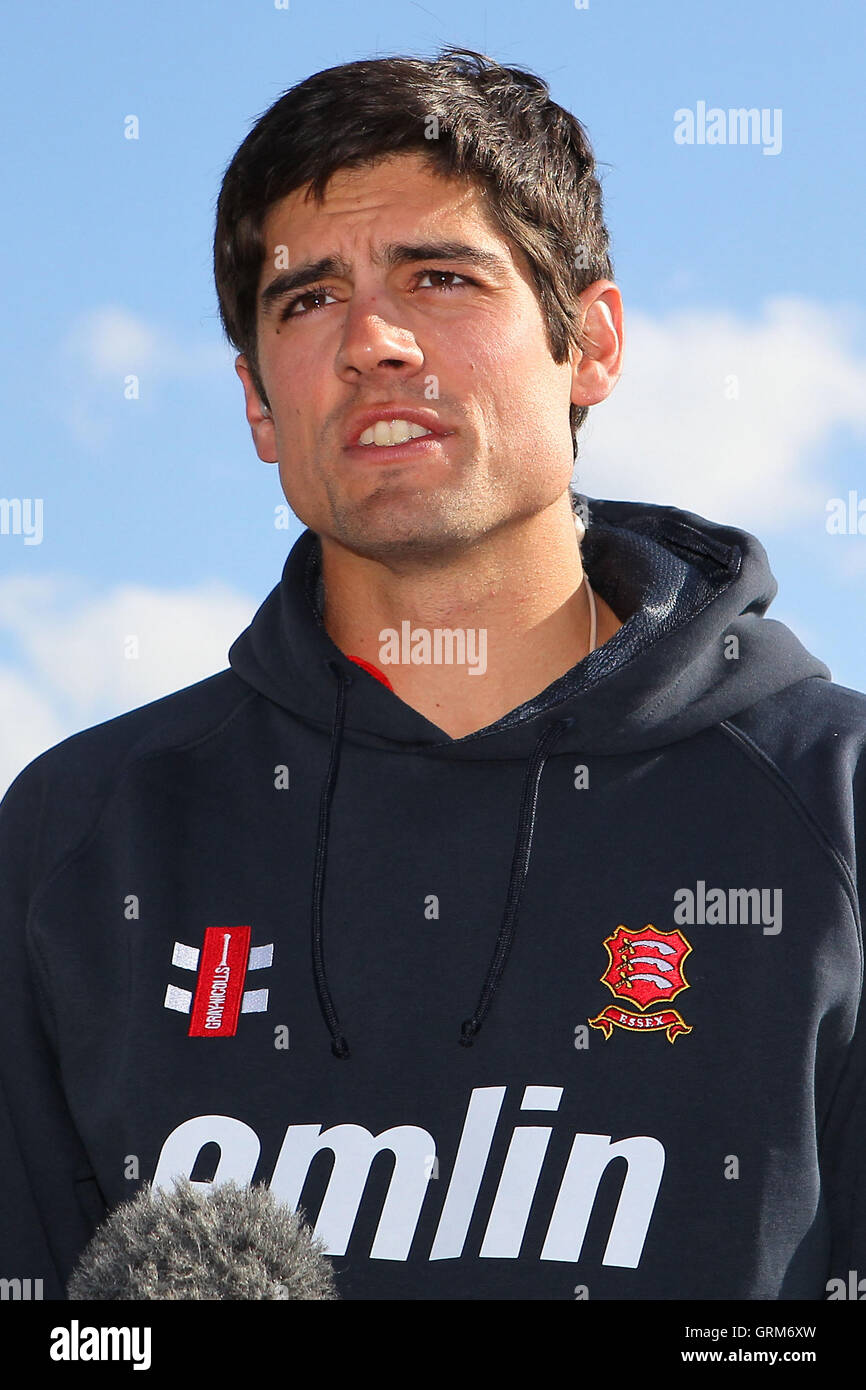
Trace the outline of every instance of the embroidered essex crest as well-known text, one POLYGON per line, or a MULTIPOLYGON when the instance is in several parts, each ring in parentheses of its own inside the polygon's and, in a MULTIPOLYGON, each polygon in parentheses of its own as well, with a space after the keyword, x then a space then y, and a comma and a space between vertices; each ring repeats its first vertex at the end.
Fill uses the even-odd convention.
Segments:
POLYGON ((683 972, 684 961, 693 948, 678 929, 668 932, 658 930, 650 923, 637 932, 620 925, 604 942, 609 962, 601 980, 616 998, 635 1005, 642 1012, 637 1014, 616 1006, 608 1006, 588 1021, 591 1026, 602 1030, 607 1041, 611 1038, 614 1026, 633 1031, 663 1030, 671 1044, 680 1033, 687 1034, 693 1029, 684 1022, 678 1011, 669 1008, 653 1013, 645 1012, 653 1005, 661 1002, 668 1004, 683 990, 690 987, 683 972))

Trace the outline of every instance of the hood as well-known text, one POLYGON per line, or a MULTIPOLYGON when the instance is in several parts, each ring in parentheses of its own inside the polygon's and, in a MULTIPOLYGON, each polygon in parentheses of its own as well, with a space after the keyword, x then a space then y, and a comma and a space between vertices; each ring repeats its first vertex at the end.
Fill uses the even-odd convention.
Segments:
POLYGON ((810 654, 786 625, 763 616, 778 590, 762 544, 748 533, 670 506, 587 499, 572 493, 573 506, 590 515, 581 555, 591 584, 624 623, 615 635, 533 698, 485 728, 454 740, 339 650, 324 629, 316 601, 321 555, 318 536, 306 529, 288 555, 281 580, 229 651, 230 666, 245 682, 310 725, 331 728, 339 670, 348 686, 342 737, 375 747, 422 749, 451 758, 527 758, 532 752, 542 729, 553 718, 569 720, 557 744, 560 751, 619 753, 652 749, 692 735, 809 676, 831 677, 827 667, 810 654))
POLYGON ((323 908, 331 808, 343 740, 449 759, 518 759, 524 762, 521 797, 505 907, 490 962, 473 1014, 462 1022, 458 1043, 473 1046, 496 994, 510 953, 529 864, 544 763, 552 752, 621 753, 653 749, 697 733, 808 676, 830 677, 828 667, 809 654, 786 626, 763 616, 777 589, 763 547, 752 535, 671 507, 584 499, 572 492, 572 507, 590 518, 581 552, 590 583, 624 623, 614 636, 530 700, 487 727, 454 740, 333 645, 319 613, 320 543, 316 534, 306 529, 290 551, 279 583, 229 650, 230 665, 243 681, 300 719, 330 734, 330 754, 321 792, 311 895, 312 961, 319 1006, 329 1032, 334 1057, 350 1056, 325 970, 323 908))

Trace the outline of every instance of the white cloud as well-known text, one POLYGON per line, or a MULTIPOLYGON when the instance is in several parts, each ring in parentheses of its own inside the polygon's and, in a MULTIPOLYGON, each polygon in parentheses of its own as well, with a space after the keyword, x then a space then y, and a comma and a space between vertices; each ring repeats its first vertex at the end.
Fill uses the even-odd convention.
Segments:
POLYGON ((70 734, 178 690, 227 667, 228 647, 250 621, 259 603, 216 581, 183 591, 161 591, 140 586, 121 586, 106 596, 93 597, 79 582, 49 578, 13 577, 0 581, 0 632, 5 631, 22 656, 16 668, 0 668, 0 794, 19 771, 38 754, 70 734))
POLYGON ((14 778, 26 765, 47 748, 53 746, 70 732, 53 707, 51 701, 34 688, 33 683, 12 669, 0 667, 0 798, 14 778))
POLYGON ((726 312, 684 311, 657 321, 642 313, 626 313, 624 372, 610 399, 592 408, 582 435, 575 479, 578 487, 594 496, 673 504, 751 530, 776 531, 810 518, 823 529, 828 491, 821 448, 836 428, 866 434, 866 358, 857 356, 850 342, 857 325, 852 313, 796 297, 769 299, 761 319, 754 323, 726 312), (735 382, 738 398, 725 398, 735 382))
POLYGON ((196 344, 178 340, 168 330, 154 326, 117 305, 107 305, 83 315, 72 325, 63 347, 71 358, 84 365, 90 375, 96 379, 124 377, 129 374, 146 375, 150 378, 206 375, 218 371, 222 372, 233 359, 231 349, 223 342, 203 342, 196 344))
POLYGON ((154 325, 117 305, 106 305, 81 315, 72 324, 61 345, 62 378, 56 409, 65 426, 76 443, 88 451, 103 451, 113 435, 116 409, 123 405, 129 377, 139 378, 138 389, 143 399, 151 398, 154 384, 162 380, 170 381, 215 378, 230 379, 235 353, 225 341, 182 341, 164 327, 154 325))

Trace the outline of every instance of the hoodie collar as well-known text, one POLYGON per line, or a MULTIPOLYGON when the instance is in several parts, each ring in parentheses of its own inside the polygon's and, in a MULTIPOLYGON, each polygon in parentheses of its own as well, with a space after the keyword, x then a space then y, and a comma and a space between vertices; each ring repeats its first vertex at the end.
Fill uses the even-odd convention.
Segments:
POLYGON ((343 738, 352 742, 453 758, 526 759, 551 718, 569 719, 558 750, 609 753, 648 749, 687 737, 807 676, 830 677, 829 669, 809 653, 787 627, 763 616, 777 591, 764 548, 753 535, 672 507, 581 498, 573 493, 573 505, 590 514, 581 554, 590 582, 623 621, 622 627, 605 643, 532 698, 487 727, 455 740, 344 655, 330 639, 318 610, 316 592, 322 569, 319 537, 307 528, 292 547, 280 581, 228 652, 231 666, 244 681, 307 723, 323 730, 331 728, 336 668, 352 679, 344 716, 343 738), (738 656, 730 658, 732 636, 738 656))

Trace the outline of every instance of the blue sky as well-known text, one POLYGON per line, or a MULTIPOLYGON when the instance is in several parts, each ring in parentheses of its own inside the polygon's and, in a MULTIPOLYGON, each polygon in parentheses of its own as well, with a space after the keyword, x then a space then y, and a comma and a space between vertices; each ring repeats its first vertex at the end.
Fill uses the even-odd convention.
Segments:
POLYGON ((861 3, 731 0, 725 4, 544 0, 535 5, 460 3, 230 3, 218 0, 124 6, 91 0, 86 6, 15 7, 6 18, 2 105, 6 194, 4 429, 0 499, 42 499, 42 540, 32 545, 10 525, 0 537, 0 792, 34 756, 67 735, 224 668, 228 646, 275 584, 299 528, 275 530, 274 509, 284 502, 276 470, 258 461, 245 422, 241 387, 219 325, 211 266, 214 209, 223 169, 257 117, 295 81, 337 63, 396 52, 432 57, 443 43, 461 44, 539 73, 588 129, 601 169, 616 275, 627 307, 624 379, 583 431, 577 482, 592 495, 668 502, 750 529, 765 543, 780 589, 769 614, 788 623, 843 684, 866 689, 866 534, 829 534, 826 508, 833 497, 866 501, 866 318, 864 314, 864 109, 860 96, 866 13, 861 3), (762 143, 676 143, 674 113, 699 106, 781 112, 779 152, 765 154, 762 143), (121 645, 130 632, 140 636, 140 659, 124 660, 121 645), (123 399, 127 374, 140 377, 140 399, 123 399), (128 115, 139 120, 139 140, 123 138, 128 115))

